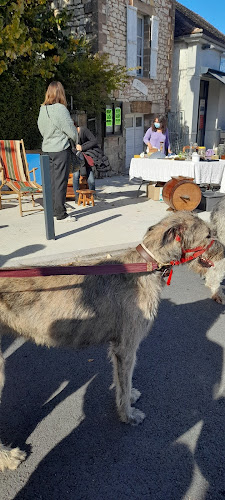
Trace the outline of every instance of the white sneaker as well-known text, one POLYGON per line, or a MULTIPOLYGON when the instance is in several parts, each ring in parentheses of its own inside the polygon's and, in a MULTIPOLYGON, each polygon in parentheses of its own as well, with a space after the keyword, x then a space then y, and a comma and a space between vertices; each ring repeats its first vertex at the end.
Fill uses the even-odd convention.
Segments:
POLYGON ((61 219, 57 219, 59 223, 60 222, 65 222, 63 221, 70 222, 74 222, 78 220, 75 216, 71 215, 67 215, 65 218, 61 219))

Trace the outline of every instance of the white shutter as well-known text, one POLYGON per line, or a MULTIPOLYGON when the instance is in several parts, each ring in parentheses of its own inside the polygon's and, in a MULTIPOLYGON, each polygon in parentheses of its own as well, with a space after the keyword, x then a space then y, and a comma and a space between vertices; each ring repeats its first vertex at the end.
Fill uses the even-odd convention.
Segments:
POLYGON ((131 75, 137 75, 137 8, 133 7, 134 6, 127 5, 127 62, 128 74, 131 75))
POLYGON ((151 41, 150 62, 150 78, 155 79, 157 78, 157 69, 158 49, 158 40, 159 24, 159 20, 156 16, 152 16, 151 19, 151 41))

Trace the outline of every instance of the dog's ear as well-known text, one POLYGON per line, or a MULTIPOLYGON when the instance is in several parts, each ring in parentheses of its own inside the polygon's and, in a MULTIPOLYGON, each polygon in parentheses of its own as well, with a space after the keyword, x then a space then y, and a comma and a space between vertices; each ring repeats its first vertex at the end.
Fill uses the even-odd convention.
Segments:
POLYGON ((185 226, 180 224, 179 225, 173 226, 171 227, 167 230, 165 232, 162 239, 162 246, 172 243, 175 239, 179 242, 185 229, 185 226))
POLYGON ((153 231, 156 225, 152 225, 154 226, 150 226, 147 231, 148 232, 149 232, 153 231))

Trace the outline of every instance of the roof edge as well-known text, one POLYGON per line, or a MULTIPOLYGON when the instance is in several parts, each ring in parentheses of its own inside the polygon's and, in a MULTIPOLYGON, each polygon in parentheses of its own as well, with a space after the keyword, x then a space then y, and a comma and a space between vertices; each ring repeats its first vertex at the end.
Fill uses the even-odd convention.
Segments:
POLYGON ((212 38, 221 40, 224 44, 225 42, 225 34, 220 31, 198 14, 181 4, 176 0, 175 5, 176 10, 178 11, 182 14, 187 17, 194 23, 196 27, 205 29, 211 33, 212 38))

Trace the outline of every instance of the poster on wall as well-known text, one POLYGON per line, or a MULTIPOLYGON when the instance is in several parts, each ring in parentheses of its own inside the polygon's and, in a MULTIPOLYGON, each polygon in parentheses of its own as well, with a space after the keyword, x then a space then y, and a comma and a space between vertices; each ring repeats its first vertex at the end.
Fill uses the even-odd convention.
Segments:
POLYGON ((106 127, 112 127, 113 122, 112 113, 112 109, 106 109, 106 127))
POLYGON ((121 135, 122 131, 122 103, 117 102, 106 106, 105 115, 105 129, 106 135, 121 135))
POLYGON ((107 105, 106 110, 106 134, 108 135, 113 133, 113 106, 111 105, 107 105))
POLYGON ((121 107, 115 107, 115 126, 120 126, 121 124, 121 107))

